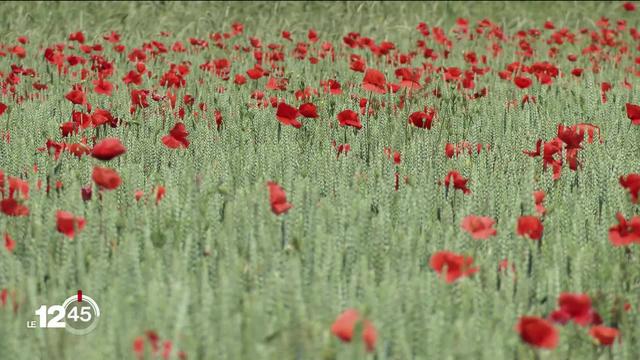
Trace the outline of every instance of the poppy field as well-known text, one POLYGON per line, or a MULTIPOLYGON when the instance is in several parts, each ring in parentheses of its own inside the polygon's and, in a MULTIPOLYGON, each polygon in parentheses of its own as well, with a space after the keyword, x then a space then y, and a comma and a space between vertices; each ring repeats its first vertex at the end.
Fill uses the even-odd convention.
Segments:
POLYGON ((253 2, 21 3, 1 3, 0 68, 0 359, 640 359, 640 11, 638 2, 253 2), (28 327, 41 304, 58 304, 78 291, 100 305, 100 323, 81 337, 61 329, 28 327))

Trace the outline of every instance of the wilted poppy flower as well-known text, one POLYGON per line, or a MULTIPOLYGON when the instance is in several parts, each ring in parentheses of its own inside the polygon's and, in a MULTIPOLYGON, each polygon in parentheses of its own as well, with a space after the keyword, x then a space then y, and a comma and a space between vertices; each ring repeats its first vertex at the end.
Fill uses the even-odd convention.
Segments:
POLYGON ((94 167, 93 171, 92 176, 93 181, 102 189, 111 190, 116 189, 121 183, 121 179, 118 173, 114 170, 109 168, 99 167, 94 167))
POLYGON ((444 184, 447 188, 451 185, 456 189, 463 191, 464 194, 468 194, 471 193, 471 190, 467 188, 467 183, 469 180, 464 178, 459 172, 454 170, 449 172, 445 177, 444 184))
POLYGON ((615 215, 618 220, 619 224, 612 226, 609 230, 609 241, 615 246, 626 246, 633 243, 640 243, 640 216, 633 216, 628 222, 625 218, 622 213, 619 212, 615 215))
POLYGON ((357 129, 361 129, 362 127, 358 114, 352 110, 348 109, 339 113, 337 116, 340 126, 349 126, 353 127, 357 129))
MULTIPOLYGON (((333 334, 344 342, 351 342, 355 328, 361 317, 357 310, 353 309, 347 309, 341 314, 340 314, 331 326, 331 330, 333 334)), ((374 326, 366 319, 362 320, 363 326, 362 335, 362 339, 365 344, 368 351, 372 352, 375 348, 377 336, 377 332, 374 326)))
POLYGON ((384 74, 377 70, 376 69, 368 68, 365 73, 362 83, 362 88, 369 91, 381 94, 386 94, 386 80, 384 74))
POLYGON ((471 235, 473 239, 486 239, 492 236, 496 235, 497 231, 492 226, 496 223, 492 218, 472 215, 468 215, 463 219, 461 224, 461 228, 471 235))
POLYGON ((79 231, 83 229, 85 225, 85 219, 81 217, 75 217, 72 213, 65 211, 56 211, 56 217, 57 231, 72 239, 73 239, 77 231, 79 231))
POLYGON ((630 103, 626 103, 626 107, 627 117, 631 120, 632 124, 636 125, 640 125, 640 105, 635 105, 630 103))
POLYGON ((268 180, 267 184, 270 196, 270 202, 272 211, 277 215, 280 215, 287 212, 293 206, 287 202, 286 194, 282 188, 276 183, 268 180))
POLYGON ((542 318, 533 316, 522 316, 519 320, 516 326, 516 331, 519 333, 522 340, 532 346, 547 349, 553 349, 557 346, 559 337, 558 332, 550 322, 542 318))
POLYGON ((640 190, 640 174, 632 173, 625 176, 620 176, 619 181, 620 185, 628 190, 631 196, 631 199, 634 204, 638 203, 639 196, 640 190))
POLYGON ((168 135, 163 136, 161 140, 165 146, 172 149, 183 148, 188 148, 190 144, 189 140, 186 138, 189 134, 186 130, 185 125, 178 121, 170 131, 168 135))
POLYGON ((89 186, 82 187, 81 190, 81 197, 83 201, 90 201, 92 198, 92 189, 91 185, 87 185, 89 186))
POLYGON ((15 242, 8 233, 4 233, 4 246, 8 252, 13 252, 13 251, 15 248, 16 243, 15 242))
POLYGON ((439 273, 441 277, 444 277, 447 283, 451 283, 462 277, 468 276, 472 275, 478 271, 478 268, 472 267, 474 259, 470 256, 466 256, 446 251, 441 251, 433 254, 430 259, 430 265, 433 270, 439 273))
POLYGON ((7 198, 0 201, 0 209, 4 214, 8 216, 18 217, 29 216, 29 209, 24 205, 18 202, 13 198, 7 198))
POLYGON ((590 328, 589 333, 600 345, 607 346, 611 346, 619 335, 619 330, 612 327, 608 327, 600 325, 597 325, 590 328))
POLYGON ((311 103, 305 103, 300 105, 298 110, 301 115, 307 118, 318 118, 319 116, 317 112, 317 109, 315 105, 311 103))
POLYGON ((419 112, 413 112, 409 117, 409 121, 412 125, 416 127, 430 130, 432 125, 433 120, 436 113, 435 111, 431 111, 427 112, 417 111, 419 112))
POLYGON ((300 115, 297 109, 283 102, 278 104, 276 113, 276 117, 278 121, 285 125, 290 125, 296 128, 300 128, 302 125, 298 120, 297 122, 297 117, 300 115))
POLYGON ((524 236, 529 238, 532 240, 540 240, 542 236, 544 227, 540 219, 534 216, 522 216, 518 218, 517 229, 517 234, 520 236, 524 236))
POLYGON ((107 161, 125 153, 126 149, 119 139, 115 138, 105 138, 97 144, 94 147, 91 154, 94 158, 107 161))

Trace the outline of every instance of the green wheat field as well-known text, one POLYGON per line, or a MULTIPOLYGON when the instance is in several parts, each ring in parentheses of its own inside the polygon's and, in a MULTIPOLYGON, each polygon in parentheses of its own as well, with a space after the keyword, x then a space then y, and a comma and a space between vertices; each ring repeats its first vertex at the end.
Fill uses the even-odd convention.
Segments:
POLYGON ((640 359, 640 34, 640 2, 150 2, 3 2, 0 10, 0 359, 341 359, 631 359, 640 359), (61 304, 80 290, 101 309, 95 330, 81 336, 60 328, 39 327, 37 309, 61 304))

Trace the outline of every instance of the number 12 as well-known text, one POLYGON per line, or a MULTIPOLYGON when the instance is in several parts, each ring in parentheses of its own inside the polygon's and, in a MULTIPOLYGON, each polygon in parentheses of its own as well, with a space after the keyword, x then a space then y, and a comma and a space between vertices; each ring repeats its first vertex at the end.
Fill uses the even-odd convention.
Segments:
POLYGON ((47 312, 47 305, 42 305, 39 309, 35 311, 35 315, 39 316, 39 328, 65 328, 65 323, 63 320, 65 317, 65 309, 60 305, 54 305, 49 307, 47 312), (47 314, 51 315, 56 314, 47 324, 47 314))

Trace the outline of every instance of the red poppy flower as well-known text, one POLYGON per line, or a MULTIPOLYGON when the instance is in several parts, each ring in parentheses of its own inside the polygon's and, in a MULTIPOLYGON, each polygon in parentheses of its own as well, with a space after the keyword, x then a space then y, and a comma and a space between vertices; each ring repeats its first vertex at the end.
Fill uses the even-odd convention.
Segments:
POLYGON ((75 33, 71 33, 69 36, 69 41, 76 41, 81 44, 82 44, 85 42, 85 38, 84 34, 80 31, 79 31, 75 33))
POLYGON ((546 210, 543 204, 542 204, 544 200, 546 195, 545 192, 540 190, 541 191, 534 191, 533 195, 534 197, 535 206, 536 212, 537 212, 542 215, 546 212, 546 210))
POLYGON ((559 337, 558 332, 550 322, 542 318, 531 316, 525 316, 520 318, 516 326, 516 330, 520 335, 521 339, 525 342, 535 347, 547 349, 553 349, 557 346, 559 337))
POLYGON ((0 102, 0 116, 4 114, 8 107, 6 104, 0 102))
POLYGON ((626 107, 627 117, 631 120, 632 124, 636 125, 640 125, 640 105, 630 104, 632 103, 626 103, 626 107))
POLYGON ((401 162, 401 153, 397 151, 394 151, 393 156, 393 160, 394 164, 399 165, 401 162))
POLYGON ((417 112, 413 112, 409 117, 409 121, 412 125, 416 127, 430 130, 432 125, 433 120, 436 113, 434 109, 434 111, 424 112, 419 111, 417 112))
POLYGON ((94 92, 98 94, 107 95, 105 96, 110 96, 112 95, 113 85, 108 81, 101 78, 94 80, 92 82, 94 86, 94 92))
POLYGON ((592 308, 591 298, 587 294, 561 293, 558 300, 559 309, 552 313, 552 318, 561 319, 557 322, 565 323, 570 320, 572 320, 577 324, 581 326, 585 326, 589 325, 597 318, 595 313, 592 308))
POLYGON ((574 149, 582 149, 581 144, 584 138, 584 131, 580 130, 574 126, 566 126, 559 124, 557 131, 557 138, 564 142, 567 150, 574 149))
MULTIPOLYGON (((341 314, 340 314, 331 326, 331 330, 333 334, 344 342, 350 342, 353 337, 354 330, 361 317, 357 310, 353 309, 347 309, 341 314)), ((374 326, 365 318, 362 322, 363 326, 362 335, 362 339, 366 346, 368 352, 374 351, 377 337, 377 332, 374 326)))
POLYGON ((7 300, 9 293, 8 289, 4 288, 3 287, 0 291, 0 306, 4 306, 7 304, 7 300))
POLYGON ((420 80, 422 76, 423 72, 423 68, 414 68, 416 69, 408 68, 399 68, 395 70, 395 76, 401 80, 399 86, 402 87, 407 88, 410 90, 417 90, 421 89, 420 80))
POLYGON ((8 198, 0 201, 0 209, 5 215, 15 217, 21 217, 29 215, 29 210, 26 206, 19 203, 13 198, 8 198))
POLYGON ((625 218, 622 213, 619 212, 615 215, 618 220, 619 224, 612 226, 609 230, 609 241, 615 246, 626 246, 633 243, 640 243, 640 216, 633 216, 628 222, 625 218))
POLYGON ((260 78, 264 75, 264 71, 257 63, 254 67, 246 71, 246 72, 250 79, 256 80, 260 78))
POLYGON ((297 122, 297 117, 300 115, 297 109, 283 102, 279 103, 277 108, 276 115, 277 120, 283 124, 292 126, 299 129, 302 125, 298 120, 297 122))
POLYGON ((61 124, 60 126, 61 134, 63 137, 67 137, 73 134, 77 134, 79 129, 79 127, 76 123, 69 121, 71 122, 66 122, 61 124))
POLYGON ((81 90, 74 89, 65 95, 65 98, 74 104, 79 105, 84 105, 87 103, 86 94, 81 90))
POLYGON ((13 252, 13 251, 15 248, 16 243, 15 242, 8 233, 5 233, 4 236, 4 245, 8 252, 13 252))
POLYGON ((362 83, 362 88, 365 90, 381 94, 386 94, 386 80, 384 74, 376 69, 368 68, 365 73, 362 83))
POLYGON ((486 239, 492 236, 495 236, 497 232, 492 226, 496 223, 492 218, 472 215, 468 215, 463 219, 461 224, 461 228, 471 235, 473 239, 486 239))
POLYGON ((142 75, 138 72, 131 70, 122 79, 122 80, 126 85, 130 84, 141 85, 142 83, 142 75))
POLYGON ((73 239, 76 233, 83 229, 85 225, 85 219, 81 217, 75 217, 72 213, 65 211, 56 211, 56 217, 57 231, 63 234, 69 238, 73 239))
POLYGON ((292 204, 287 202, 286 194, 282 188, 276 183, 268 180, 267 184, 269 192, 270 198, 271 209, 276 215, 280 215, 287 212, 288 210, 292 208, 292 204))
POLYGON ((619 335, 619 330, 615 328, 597 325, 590 328, 589 333, 600 345, 607 346, 611 346, 615 340, 619 335))
POLYGON ((145 108, 149 106, 148 100, 147 98, 149 94, 148 90, 141 89, 141 90, 136 89, 132 89, 130 97, 131 97, 131 102, 133 106, 133 111, 135 111, 135 108, 140 107, 145 108))
POLYGON ((620 185, 628 190, 631 196, 631 199, 634 204, 638 203, 639 196, 640 190, 640 174, 632 173, 625 176, 620 176, 619 181, 620 185))
POLYGON ((636 5, 634 3, 630 2, 627 2, 623 4, 623 8, 627 11, 635 11, 636 9, 636 5))
MULTIPOLYGON (((21 195, 23 199, 28 200, 29 196, 30 187, 28 182, 19 178, 9 176, 8 180, 9 184, 9 197, 14 198, 17 192, 21 195)), ((0 179, 0 192, 4 193, 3 184, 0 179)), ((0 172, 0 177, 4 175, 0 172)))
POLYGON ((125 153, 126 149, 119 139, 115 138, 105 138, 95 145, 92 151, 91 155, 95 158, 107 161, 125 153))
POLYGON ((133 344, 133 350, 136 355, 137 359, 142 359, 144 356, 144 338, 141 336, 139 336, 134 339, 133 344))
POLYGON ((301 115, 307 118, 318 118, 319 116, 317 112, 317 109, 315 105, 311 103, 305 103, 300 105, 298 110, 301 115))
POLYGON ((71 153, 80 158, 84 155, 87 155, 91 153, 91 149, 84 143, 80 142, 79 143, 75 143, 71 144, 68 145, 67 150, 71 153))
POLYGON ((102 125, 109 124, 113 126, 113 124, 117 124, 117 121, 108 110, 100 109, 96 109, 90 117, 93 127, 97 127, 102 125))
POLYGON ((119 175, 115 170, 108 168, 98 167, 94 167, 93 171, 92 176, 93 181, 102 189, 111 190, 116 189, 121 183, 121 179, 119 175))
POLYGON ((344 127, 345 126, 349 126, 353 127, 357 129, 361 129, 362 125, 359 119, 358 113, 357 113, 352 110, 348 109, 339 113, 337 116, 340 126, 344 127))
POLYGON ((336 145, 336 143, 334 139, 332 142, 332 146, 336 149, 337 153, 336 159, 338 159, 339 158, 341 154, 347 155, 348 153, 351 149, 350 144, 344 143, 346 144, 342 144, 336 145))
POLYGON ((159 185, 156 190, 156 205, 160 202, 165 195, 166 191, 165 187, 161 185, 159 185))
POLYGON ((524 236, 529 238, 532 240, 540 240, 542 236, 544 227, 540 219, 534 216, 522 216, 518 219, 517 228, 517 234, 520 236, 524 236))
POLYGON ((532 80, 526 77, 520 76, 518 76, 514 78, 514 82, 518 88, 523 89, 525 89, 531 86, 532 84, 532 80))
POLYGON ((587 136, 587 142, 590 144, 594 142, 594 138, 597 132, 599 142, 602 144, 603 142, 603 138, 600 127, 596 125, 588 123, 581 123, 570 126, 576 129, 577 132, 584 132, 587 136))
POLYGON ((469 180, 464 178, 459 172, 454 170, 455 171, 451 171, 445 176, 444 183, 447 188, 451 185, 456 189, 463 191, 463 194, 470 194, 471 190, 467 188, 467 184, 469 180))
POLYGON ((172 149, 183 148, 188 148, 190 144, 189 140, 186 138, 189 134, 186 130, 185 126, 182 122, 177 122, 174 126, 169 132, 169 134, 162 137, 161 142, 167 147, 172 149))
POLYGON ((472 267, 474 259, 470 256, 466 256, 446 251, 441 251, 433 254, 430 259, 430 265, 433 270, 439 273, 441 277, 444 277, 447 283, 451 283, 462 277, 470 276, 477 272, 478 268, 472 267))
POLYGON ((136 201, 139 201, 144 195, 144 191, 140 190, 136 190, 134 193, 134 197, 136 201))

